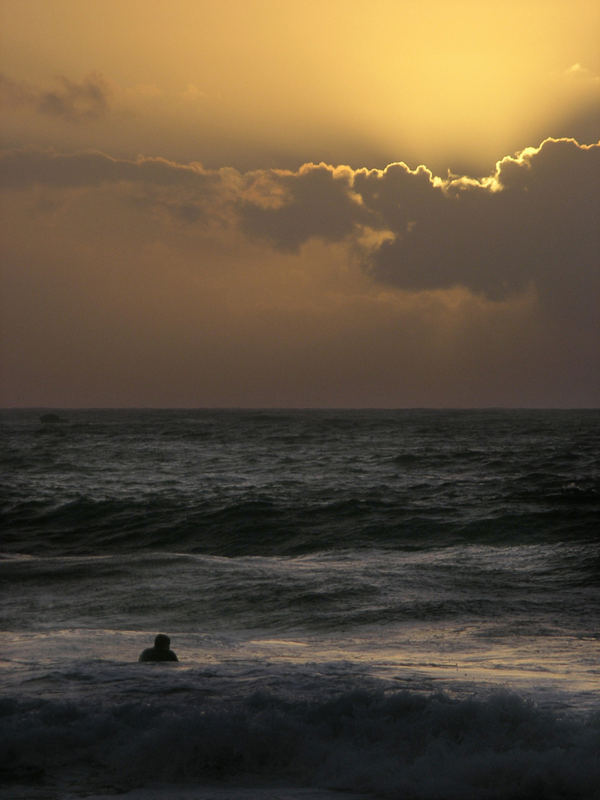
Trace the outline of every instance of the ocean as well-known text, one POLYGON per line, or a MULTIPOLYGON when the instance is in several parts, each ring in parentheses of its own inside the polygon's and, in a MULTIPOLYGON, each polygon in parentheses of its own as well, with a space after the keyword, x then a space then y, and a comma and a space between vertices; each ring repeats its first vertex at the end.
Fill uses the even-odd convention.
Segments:
POLYGON ((44 410, 6 410, 0 415, 2 473, 0 715, 0 798, 124 798, 128 800, 346 800, 382 798, 393 800, 591 800, 600 796, 600 411, 596 410, 296 410, 65 410, 42 422, 44 410), (179 663, 137 663, 158 632, 169 635, 179 663))

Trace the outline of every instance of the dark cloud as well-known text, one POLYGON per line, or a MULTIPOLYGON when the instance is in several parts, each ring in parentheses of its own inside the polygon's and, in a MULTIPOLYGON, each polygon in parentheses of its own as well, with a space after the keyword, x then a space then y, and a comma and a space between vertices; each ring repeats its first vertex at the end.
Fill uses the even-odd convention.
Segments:
POLYGON ((238 205, 243 228, 246 233, 268 239, 276 247, 284 251, 294 251, 310 238, 319 238, 326 241, 342 240, 353 231, 357 223, 367 223, 371 216, 352 189, 352 173, 350 169, 336 168, 323 164, 306 164, 297 172, 274 171, 268 174, 266 182, 262 180, 263 185, 258 200, 253 199, 251 183, 246 198, 238 205), (275 202, 271 205, 264 202, 270 190, 275 202))
POLYGON ((111 91, 108 82, 99 73, 90 73, 80 83, 60 75, 56 80, 57 86, 52 89, 44 89, 20 82, 16 82, 4 75, 0 76, 0 96, 3 104, 11 108, 28 107, 41 114, 52 116, 71 122, 93 121, 106 115, 110 108, 111 91))
POLYGON ((109 109, 109 99, 110 93, 108 83, 98 74, 92 73, 78 83, 63 77, 58 78, 59 85, 58 89, 41 92, 38 98, 37 105, 39 112, 77 122, 96 119, 105 115, 109 109))
POLYGON ((540 145, 499 161, 494 174, 477 180, 463 177, 435 178, 425 166, 412 170, 401 162, 380 170, 356 170, 309 166, 296 173, 271 174, 272 195, 282 198, 274 209, 248 200, 241 211, 245 231, 267 238, 281 250, 295 249, 313 237, 329 240, 342 239, 355 232, 358 247, 363 226, 382 233, 362 256, 365 269, 380 282, 415 291, 463 287, 494 300, 502 300, 533 285, 542 295, 567 291, 578 304, 588 305, 590 295, 598 291, 598 261, 600 249, 600 194, 598 189, 600 172, 600 145, 584 146, 571 139, 546 140, 540 145))
POLYGON ((599 288, 600 210, 598 179, 600 172, 600 144, 583 146, 571 139, 547 139, 540 145, 499 161, 493 174, 480 179, 452 176, 437 179, 425 166, 413 170, 403 163, 391 164, 382 171, 306 164, 296 172, 265 170, 242 174, 233 169, 207 170, 198 165, 182 165, 159 158, 115 159, 100 153, 59 154, 33 151, 12 151, 2 154, 0 166, 5 186, 19 188, 39 184, 59 188, 126 182, 145 184, 144 202, 165 208, 172 217, 190 226, 211 216, 236 221, 247 236, 263 239, 282 252, 295 252, 312 238, 328 242, 347 241, 360 256, 365 270, 378 282, 412 291, 435 290, 462 287, 496 302, 533 287, 546 304, 567 303, 589 315, 593 314, 599 288))
POLYGON ((22 189, 37 185, 59 188, 94 186, 106 183, 131 182, 144 182, 160 186, 191 186, 204 187, 208 183, 215 180, 215 176, 203 170, 197 165, 183 166, 165 159, 141 157, 134 161, 114 158, 98 152, 67 154, 33 150, 12 150, 0 153, 0 173, 3 185, 8 188, 22 189))
POLYGON ((598 290, 600 195, 598 189, 600 170, 600 146, 582 147, 572 140, 546 140, 540 148, 530 148, 514 158, 503 158, 491 179, 476 182, 459 179, 430 188, 429 196, 417 207, 409 230, 390 225, 394 238, 382 243, 369 257, 368 268, 377 279, 408 289, 448 288, 459 284, 493 299, 502 299, 532 284, 543 294, 571 288, 581 302, 589 290, 598 290))

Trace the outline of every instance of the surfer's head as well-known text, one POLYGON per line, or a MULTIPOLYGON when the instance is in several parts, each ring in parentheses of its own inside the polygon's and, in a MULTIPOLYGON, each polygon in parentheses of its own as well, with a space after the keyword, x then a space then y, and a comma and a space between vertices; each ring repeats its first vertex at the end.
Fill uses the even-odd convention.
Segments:
POLYGON ((167 635, 163 634, 159 634, 155 637, 154 644, 156 649, 164 650, 168 650, 170 646, 170 639, 167 635))

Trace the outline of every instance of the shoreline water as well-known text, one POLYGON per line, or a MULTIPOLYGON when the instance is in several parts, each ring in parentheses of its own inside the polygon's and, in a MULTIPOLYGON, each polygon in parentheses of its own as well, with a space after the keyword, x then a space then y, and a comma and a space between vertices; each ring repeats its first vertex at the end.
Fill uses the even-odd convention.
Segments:
MULTIPOLYGON (((28 660, 11 680, 3 680, 2 726, 7 763, 3 767, 14 792, 3 796, 17 798, 125 796, 132 799, 233 800, 328 800, 335 796, 396 798, 403 793, 422 800, 465 798, 594 798, 600 771, 597 756, 600 734, 597 692, 574 693, 570 675, 535 674, 529 679, 522 667, 517 680, 503 669, 497 682, 476 680, 482 673, 454 675, 450 664, 411 664, 378 660, 365 647, 354 644, 363 661, 338 658, 352 648, 324 650, 304 641, 214 639, 210 650, 205 636, 201 656, 177 637, 179 664, 136 664, 134 651, 148 640, 143 632, 67 631, 43 635, 45 660, 28 660), (97 655, 111 641, 114 648, 130 645, 132 661, 80 658, 84 652, 97 655), (20 794, 20 779, 28 779, 31 793, 20 794), (290 652, 303 651, 291 661, 290 652)), ((4 667, 16 666, 9 650, 4 667)), ((26 642, 21 640, 19 651, 27 658, 26 642)))

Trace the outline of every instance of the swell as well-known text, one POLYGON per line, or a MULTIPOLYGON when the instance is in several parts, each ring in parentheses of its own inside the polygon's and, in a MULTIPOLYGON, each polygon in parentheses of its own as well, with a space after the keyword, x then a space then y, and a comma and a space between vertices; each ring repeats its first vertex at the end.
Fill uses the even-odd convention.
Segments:
POLYGON ((511 504, 503 500, 481 507, 476 503, 440 497, 436 503, 418 504, 403 496, 349 495, 330 500, 248 494, 237 498, 180 502, 176 497, 152 497, 139 500, 109 498, 101 500, 83 497, 65 502, 33 500, 12 503, 0 516, 4 529, 2 548, 5 552, 82 554, 123 550, 163 549, 219 555, 297 555, 315 551, 380 546, 403 549, 449 546, 461 542, 501 543, 583 539, 597 541, 598 497, 595 490, 574 488, 541 496, 521 491, 511 504))
POLYGON ((336 500, 277 492, 273 494, 248 492, 229 498, 200 498, 194 501, 169 494, 132 499, 81 497, 63 502, 55 500, 22 500, 6 504, 0 519, 4 529, 2 548, 5 552, 83 554, 132 550, 159 549, 230 556, 243 555, 297 555, 315 551, 378 547, 406 549, 450 546, 460 542, 507 543, 579 539, 593 541, 598 537, 597 521, 600 502, 595 487, 554 487, 544 495, 520 486, 509 502, 506 497, 490 499, 486 505, 451 494, 426 502, 415 502, 407 491, 388 493, 383 488, 357 493, 339 491, 336 500))

